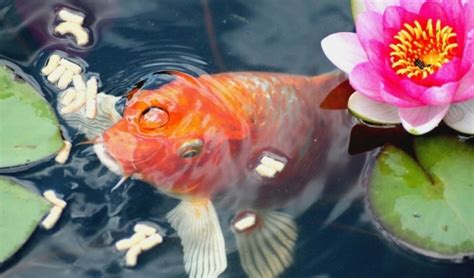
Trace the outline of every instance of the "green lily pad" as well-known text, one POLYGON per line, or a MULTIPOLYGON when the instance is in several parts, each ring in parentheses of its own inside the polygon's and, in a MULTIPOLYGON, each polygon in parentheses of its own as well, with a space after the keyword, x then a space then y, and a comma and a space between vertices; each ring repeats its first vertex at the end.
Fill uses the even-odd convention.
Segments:
POLYGON ((453 137, 438 136, 426 138, 416 138, 414 145, 416 159, 394 146, 387 146, 378 158, 369 182, 368 193, 368 200, 372 211, 375 215, 378 222, 392 237, 402 244, 422 254, 437 258, 456 259, 474 255, 474 147, 453 137))
POLYGON ((13 78, 13 73, 5 67, 0 65, 0 156, 0 169, 14 167, 23 165, 43 159, 56 153, 62 148, 63 144, 58 121, 52 109, 44 98, 39 94, 35 88, 23 80, 13 78))
POLYGON ((52 205, 41 196, 35 193, 21 185, 11 180, 4 177, 0 177, 0 265, 14 254, 27 240, 36 228, 42 219, 50 209, 52 205))

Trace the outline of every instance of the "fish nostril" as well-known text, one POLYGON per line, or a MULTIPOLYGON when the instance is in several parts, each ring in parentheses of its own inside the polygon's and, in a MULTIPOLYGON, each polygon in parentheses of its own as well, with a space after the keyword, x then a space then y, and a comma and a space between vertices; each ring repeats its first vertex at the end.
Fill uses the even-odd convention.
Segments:
POLYGON ((122 116, 123 116, 126 105, 127 99, 126 97, 121 97, 115 104, 115 110, 122 116))

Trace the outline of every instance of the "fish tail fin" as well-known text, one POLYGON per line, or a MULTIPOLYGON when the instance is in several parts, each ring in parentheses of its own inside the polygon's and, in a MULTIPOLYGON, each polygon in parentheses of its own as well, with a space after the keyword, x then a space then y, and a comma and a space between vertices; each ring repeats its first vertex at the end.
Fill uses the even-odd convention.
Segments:
POLYGON ((232 222, 232 229, 235 235, 241 263, 242 267, 249 277, 277 277, 289 267, 293 261, 293 253, 297 236, 297 226, 293 219, 288 215, 280 212, 268 210, 246 210, 238 213, 232 222))
POLYGON ((183 248, 185 269, 189 276, 194 278, 207 277, 216 277, 225 270, 227 266, 227 262, 224 238, 221 229, 217 215, 211 201, 207 200, 195 202, 183 200, 178 206, 168 213, 167 217, 170 224, 176 231, 181 240, 183 248))

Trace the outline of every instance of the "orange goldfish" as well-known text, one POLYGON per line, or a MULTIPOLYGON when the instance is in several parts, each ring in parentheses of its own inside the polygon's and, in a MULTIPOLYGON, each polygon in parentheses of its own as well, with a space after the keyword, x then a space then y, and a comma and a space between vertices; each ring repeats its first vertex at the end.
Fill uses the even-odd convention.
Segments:
POLYGON ((94 148, 101 161, 113 171, 126 177, 131 176, 147 182, 164 193, 180 199, 181 203, 168 214, 168 220, 180 237, 183 246, 185 270, 192 277, 216 277, 225 270, 227 264, 224 240, 218 218, 212 203, 213 196, 220 192, 245 190, 256 193, 244 197, 241 203, 242 210, 237 215, 232 223, 243 267, 250 276, 271 277, 278 276, 292 262, 292 253, 296 238, 296 224, 287 215, 267 209, 275 206, 278 195, 287 195, 298 172, 312 170, 317 153, 324 153, 325 127, 324 117, 318 108, 325 95, 345 79, 341 73, 335 72, 313 77, 269 73, 249 72, 225 73, 193 77, 183 73, 171 72, 175 79, 157 89, 136 89, 127 102, 122 118, 105 131, 95 142, 94 148))

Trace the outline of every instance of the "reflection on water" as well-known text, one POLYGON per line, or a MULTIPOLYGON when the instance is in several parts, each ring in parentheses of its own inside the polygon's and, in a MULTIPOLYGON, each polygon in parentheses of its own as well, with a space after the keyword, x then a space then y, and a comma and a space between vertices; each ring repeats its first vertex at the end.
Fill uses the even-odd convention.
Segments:
MULTIPOLYGON (((78 49, 67 39, 55 37, 50 33, 55 10, 63 1, 11 1, 0 2, 0 57, 19 64, 41 84, 48 100, 55 104, 57 93, 45 84, 38 71, 51 51, 60 50, 81 58, 88 62, 87 71, 100 73, 103 91, 115 95, 124 95, 133 85, 154 72, 176 70, 195 76, 226 71, 259 70, 307 75, 316 75, 332 69, 322 54, 319 44, 321 38, 338 30, 353 28, 346 1, 253 1, 194 1, 88 1, 66 2, 68 6, 84 11, 88 16, 86 23, 92 31, 93 44, 84 49, 78 49)), ((119 178, 103 166, 90 146, 82 145, 74 148, 70 162, 64 166, 48 162, 11 176, 34 182, 41 191, 51 188, 62 194, 69 204, 57 228, 50 231, 38 230, 24 248, 2 268, 6 277, 45 276, 51 277, 118 276, 147 276, 180 277, 184 276, 183 255, 180 240, 166 219, 166 214, 179 203, 143 182, 131 179, 114 192, 109 191, 119 178), (140 221, 151 221, 159 225, 161 234, 165 235, 164 244, 140 256, 137 268, 129 269, 122 266, 123 255, 114 250, 113 242, 130 235, 134 224, 140 221)), ((318 116, 315 127, 324 127, 319 135, 315 130, 316 141, 306 154, 311 164, 295 176, 288 177, 281 192, 261 192, 263 203, 262 207, 277 208, 296 219, 298 230, 294 262, 285 274, 289 277, 330 277, 427 276, 434 277, 471 275, 472 265, 439 264, 403 251, 382 238, 372 225, 363 200, 366 154, 348 155, 350 130, 353 124, 348 115, 341 111, 324 111, 315 106, 313 110, 318 116)), ((225 190, 215 198, 215 206, 222 227, 228 258, 228 267, 222 277, 240 277, 244 275, 237 250, 237 244, 230 227, 233 216, 252 199, 258 198, 256 191, 239 184, 225 190)), ((79 132, 65 126, 65 135, 76 144, 86 139, 79 132)), ((284 139, 298 141, 303 134, 295 134, 284 139)))

